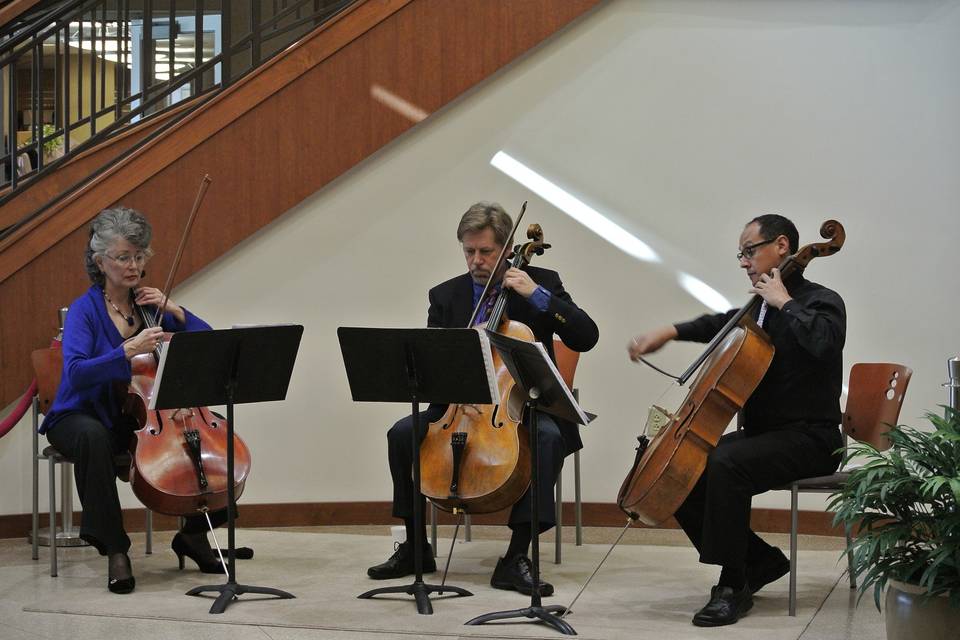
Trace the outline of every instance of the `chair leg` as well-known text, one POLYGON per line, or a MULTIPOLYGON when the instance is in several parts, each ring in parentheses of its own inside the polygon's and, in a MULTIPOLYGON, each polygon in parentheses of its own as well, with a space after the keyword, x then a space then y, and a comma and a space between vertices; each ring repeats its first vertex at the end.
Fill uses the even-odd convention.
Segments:
POLYGON ((791 485, 791 519, 790 542, 790 570, 789 581, 788 614, 791 616, 796 616, 796 608, 797 600, 796 589, 797 567, 797 558, 798 516, 798 485, 795 483, 791 485))
POLYGON ((562 472, 557 476, 555 488, 555 564, 561 564, 562 560, 562 517, 563 513, 562 494, 562 472))
POLYGON ((580 458, 580 451, 575 451, 574 456, 575 507, 575 514, 576 546, 582 546, 583 542, 582 529, 582 506, 581 491, 580 458))
POLYGON ((32 560, 38 560, 39 556, 38 550, 39 544, 39 465, 38 439, 39 405, 38 397, 34 396, 32 404, 33 452, 32 470, 33 474, 32 503, 32 519, 31 523, 32 531, 32 560))
POLYGON ((845 528, 845 537, 848 550, 847 554, 848 562, 848 569, 850 588, 855 590, 857 587, 857 578, 854 566, 853 552, 849 549, 852 542, 851 529, 848 524, 845 528))
POLYGON ((58 576, 57 557, 56 511, 56 502, 55 463, 52 458, 48 460, 49 478, 49 522, 50 574, 52 578, 58 576))
POLYGON ((145 552, 148 556, 152 554, 152 543, 153 523, 152 512, 149 508, 145 509, 146 513, 145 520, 146 518, 145 527, 146 537, 145 548, 145 552))

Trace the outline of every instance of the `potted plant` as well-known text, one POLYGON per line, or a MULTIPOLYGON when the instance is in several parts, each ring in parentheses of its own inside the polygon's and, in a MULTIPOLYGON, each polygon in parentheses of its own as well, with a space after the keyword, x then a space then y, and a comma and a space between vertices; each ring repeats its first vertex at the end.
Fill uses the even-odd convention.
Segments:
POLYGON ((885 614, 888 640, 911 638, 938 639, 956 638, 960 624, 960 443, 960 412, 946 408, 946 418, 930 413, 926 416, 934 430, 923 431, 906 426, 893 427, 887 434, 892 444, 889 450, 882 452, 865 443, 855 443, 848 446, 847 463, 856 458, 864 463, 853 470, 844 488, 832 495, 828 507, 836 512, 834 524, 842 523, 857 533, 848 550, 853 552, 853 568, 861 578, 860 597, 872 588, 876 605, 879 611, 881 595, 886 588, 885 614))

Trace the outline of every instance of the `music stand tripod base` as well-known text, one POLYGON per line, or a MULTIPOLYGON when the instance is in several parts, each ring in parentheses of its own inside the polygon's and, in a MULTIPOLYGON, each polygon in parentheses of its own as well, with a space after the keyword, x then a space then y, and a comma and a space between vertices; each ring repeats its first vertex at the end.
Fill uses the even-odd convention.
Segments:
POLYGON ((443 594, 449 592, 455 597, 460 596, 464 597, 473 595, 471 592, 459 587, 448 585, 443 586, 424 583, 422 580, 416 580, 413 584, 379 588, 368 591, 358 596, 359 599, 369 599, 380 594, 398 593, 414 596, 418 613, 422 615, 433 615, 433 610, 429 595, 431 593, 443 594))
POLYGON ((545 606, 534 605, 524 608, 484 614, 467 621, 464 625, 478 625, 493 621, 523 617, 538 620, 554 628, 561 633, 568 635, 577 635, 576 631, 564 620, 560 617, 566 612, 566 607, 559 605, 551 605, 545 606))
POLYGON ((232 582, 220 585, 209 585, 196 587, 188 591, 186 595, 196 596, 208 592, 220 592, 208 613, 219 614, 224 612, 231 601, 237 599, 238 596, 246 593, 263 594, 276 596, 281 599, 292 599, 296 597, 285 591, 273 588, 244 585, 232 582))

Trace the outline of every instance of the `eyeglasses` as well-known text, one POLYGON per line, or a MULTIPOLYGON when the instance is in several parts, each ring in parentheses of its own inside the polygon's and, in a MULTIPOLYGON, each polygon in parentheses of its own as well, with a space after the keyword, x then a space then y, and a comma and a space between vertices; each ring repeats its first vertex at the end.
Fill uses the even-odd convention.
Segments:
POLYGON ((146 253, 139 252, 133 255, 129 254, 122 254, 118 256, 112 256, 106 253, 102 254, 106 257, 112 260, 122 267, 128 267, 133 262, 141 266, 147 261, 148 257, 146 253))
POLYGON ((756 250, 760 247, 771 243, 778 239, 779 236, 777 237, 745 246, 737 253, 737 257, 738 261, 745 259, 750 260, 754 257, 756 250))

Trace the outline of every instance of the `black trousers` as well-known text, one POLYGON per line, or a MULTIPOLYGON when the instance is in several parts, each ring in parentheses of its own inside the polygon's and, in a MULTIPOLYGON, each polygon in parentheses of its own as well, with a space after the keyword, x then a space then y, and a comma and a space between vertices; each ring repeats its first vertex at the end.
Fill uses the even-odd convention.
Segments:
MULTIPOLYGON (((127 427, 119 426, 115 429, 109 429, 97 419, 85 414, 77 413, 66 416, 47 432, 47 439, 53 446, 74 464, 75 483, 82 506, 80 537, 92 545, 103 555, 128 551, 131 544, 123 525, 122 514, 116 483, 117 473, 114 463, 114 455, 127 450, 132 431, 127 427)), ((201 533, 207 530, 206 520, 203 515, 186 516, 184 527, 180 530, 185 533, 201 533)), ((212 525, 218 526, 226 522, 226 509, 210 513, 212 525)))
POLYGON ((692 491, 675 515, 688 537, 699 552, 702 563, 736 567, 744 567, 761 561, 770 551, 770 547, 749 528, 752 496, 803 478, 830 474, 838 468, 841 457, 834 452, 842 446, 842 438, 837 427, 812 426, 750 434, 740 431, 724 435, 709 456, 706 468, 692 491))
MULTIPOLYGON (((538 413, 540 459, 539 464, 539 514, 539 530, 545 531, 554 526, 556 520, 554 486, 561 470, 566 451, 559 427, 550 415, 538 413)), ((388 456, 393 483, 393 516, 400 518, 413 518, 412 443, 413 416, 408 416, 396 422, 388 432, 388 456)), ((530 493, 528 489, 513 507, 508 522, 510 526, 531 521, 530 493)), ((432 405, 420 413, 421 434, 425 434, 428 423, 435 421, 442 416, 446 407, 442 405, 432 405)))

